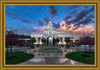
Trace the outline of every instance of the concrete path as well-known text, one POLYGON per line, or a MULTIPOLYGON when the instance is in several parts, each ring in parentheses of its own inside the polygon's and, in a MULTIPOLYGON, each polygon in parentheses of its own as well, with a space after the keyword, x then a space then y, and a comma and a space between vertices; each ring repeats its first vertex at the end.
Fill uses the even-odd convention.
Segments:
POLYGON ((34 55, 35 55, 35 57, 29 60, 18 64, 19 65, 28 65, 41 64, 60 64, 73 65, 80 65, 85 63, 81 63, 67 58, 64 56, 67 54, 70 52, 70 53, 76 51, 73 49, 66 49, 68 50, 64 52, 59 54, 60 53, 50 52, 35 52, 37 51, 33 52, 35 50, 29 49, 31 50, 27 50, 26 53, 30 53, 34 55))
POLYGON ((35 57, 31 59, 22 63, 21 63, 17 65, 27 65, 40 64, 60 64, 73 65, 77 65, 84 64, 82 63, 68 59, 69 58, 59 57, 35 57))

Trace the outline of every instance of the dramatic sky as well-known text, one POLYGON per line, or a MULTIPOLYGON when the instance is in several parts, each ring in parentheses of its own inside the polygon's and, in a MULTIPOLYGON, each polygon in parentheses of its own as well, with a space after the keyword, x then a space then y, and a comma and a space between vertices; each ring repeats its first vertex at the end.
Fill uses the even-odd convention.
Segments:
POLYGON ((49 5, 51 6, 47 5, 46 6, 44 5, 6 5, 6 18, 5 16, 6 20, 5 19, 6 23, 6 30, 14 30, 18 33, 22 34, 26 34, 30 35, 32 33, 37 33, 35 32, 43 33, 46 28, 48 28, 48 23, 50 19, 50 16, 52 21, 52 26, 55 28, 58 33, 70 33, 68 34, 74 37, 78 37, 81 36, 84 32, 87 33, 94 31, 95 27, 95 13, 94 6, 80 5, 82 6, 72 5, 67 5, 63 6, 62 4, 62 6, 56 5, 49 5))

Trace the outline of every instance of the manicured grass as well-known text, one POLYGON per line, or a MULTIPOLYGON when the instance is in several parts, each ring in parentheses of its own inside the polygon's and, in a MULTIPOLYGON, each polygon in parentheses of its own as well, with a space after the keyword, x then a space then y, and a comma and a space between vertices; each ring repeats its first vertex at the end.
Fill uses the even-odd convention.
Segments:
POLYGON ((47 47, 43 48, 40 49, 44 50, 58 50, 60 48, 56 47, 47 47))
POLYGON ((41 45, 41 47, 59 47, 59 45, 41 45))
MULTIPOLYGON (((6 58, 6 64, 17 64, 28 60, 34 57, 34 55, 22 52, 12 52, 12 56, 16 56, 13 58, 8 59, 6 58)), ((7 52, 6 57, 10 57, 9 56, 9 54, 7 52)))
POLYGON ((83 51, 79 51, 77 52, 73 52, 66 55, 67 58, 80 62, 88 64, 94 64, 95 63, 94 59, 95 61, 94 54, 92 51, 91 53, 87 53, 87 55, 91 56, 89 57, 80 56, 85 54, 85 52, 83 51))

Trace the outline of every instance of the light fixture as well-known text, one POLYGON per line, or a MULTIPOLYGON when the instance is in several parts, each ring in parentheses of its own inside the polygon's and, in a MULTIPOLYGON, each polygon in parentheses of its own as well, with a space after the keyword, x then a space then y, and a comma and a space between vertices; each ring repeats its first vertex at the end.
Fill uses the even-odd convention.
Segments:
POLYGON ((49 40, 52 40, 52 37, 49 37, 49 40))

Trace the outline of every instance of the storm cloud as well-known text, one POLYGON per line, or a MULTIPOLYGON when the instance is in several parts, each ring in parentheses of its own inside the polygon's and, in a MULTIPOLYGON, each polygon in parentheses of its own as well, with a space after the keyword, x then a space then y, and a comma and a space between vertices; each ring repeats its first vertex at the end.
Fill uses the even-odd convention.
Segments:
POLYGON ((6 15, 7 14, 11 16, 15 16, 13 17, 19 18, 19 15, 16 13, 8 11, 6 11, 6 15))
POLYGON ((86 18, 78 23, 82 24, 85 25, 85 24, 89 24, 90 21, 92 21, 90 18, 86 18))
POLYGON ((53 27, 57 29, 58 27, 59 29, 60 25, 59 23, 55 24, 57 23, 53 23, 53 27))
POLYGON ((90 9, 86 10, 84 10, 79 13, 78 14, 74 20, 73 19, 74 22, 78 22, 86 16, 88 15, 86 14, 88 14, 93 11, 94 11, 94 7, 93 5, 90 9))
POLYGON ((68 8, 71 9, 75 9, 81 6, 72 6, 68 8))
POLYGON ((58 16, 58 10, 54 7, 56 6, 49 6, 48 9, 48 11, 51 17, 55 17, 58 16))
POLYGON ((89 12, 88 10, 84 10, 80 12, 73 21, 76 22, 77 22, 84 18, 89 12))
POLYGON ((71 16, 67 15, 69 16, 64 17, 63 20, 65 20, 65 21, 71 18, 71 16))
POLYGON ((49 22, 51 20, 47 17, 44 17, 43 20, 45 23, 46 26, 49 22))
POLYGON ((27 19, 24 19, 20 18, 19 20, 25 23, 30 23, 28 24, 32 23, 31 20, 27 19))

